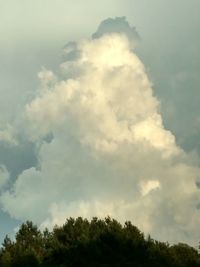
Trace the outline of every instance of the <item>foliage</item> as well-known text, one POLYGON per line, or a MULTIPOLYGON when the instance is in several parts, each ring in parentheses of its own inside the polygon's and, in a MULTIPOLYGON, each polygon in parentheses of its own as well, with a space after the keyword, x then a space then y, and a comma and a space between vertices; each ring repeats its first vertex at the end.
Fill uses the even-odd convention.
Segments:
POLYGON ((126 222, 123 226, 115 220, 108 217, 103 220, 94 217, 90 222, 86 219, 79 218, 75 219, 71 218, 67 219, 65 224, 61 227, 55 226, 51 232, 47 229, 40 231, 36 225, 29 221, 22 224, 16 235, 15 241, 13 241, 6 235, 0 253, 0 266, 3 267, 76 267, 118 266, 129 267, 133 266, 138 267, 200 267, 200 255, 197 250, 185 244, 179 244, 171 246, 167 243, 160 242, 152 239, 150 236, 146 239, 141 231, 130 222, 126 222))

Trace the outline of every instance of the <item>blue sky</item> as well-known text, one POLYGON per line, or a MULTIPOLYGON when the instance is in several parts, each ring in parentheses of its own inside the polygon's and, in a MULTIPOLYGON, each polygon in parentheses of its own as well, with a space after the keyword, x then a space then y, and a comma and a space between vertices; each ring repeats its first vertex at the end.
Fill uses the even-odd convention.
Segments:
MULTIPOLYGON (((172 1, 156 0, 147 2, 143 0, 71 1, 58 0, 54 1, 6 1, 0 0, 0 31, 1 35, 0 52, 0 161, 1 166, 0 179, 1 192, 0 233, 1 239, 8 233, 13 234, 16 227, 26 219, 34 220, 38 225, 51 227, 53 223, 62 223, 66 216, 105 216, 109 214, 121 220, 130 219, 145 231, 158 238, 172 242, 184 241, 196 245, 200 235, 198 227, 199 219, 200 192, 197 186, 200 182, 199 171, 200 137, 199 77, 200 61, 199 15, 200 3, 196 0, 172 1), (123 25, 124 29, 119 38, 110 33, 96 40, 90 39, 102 21, 113 17, 111 23, 116 32, 123 25), (96 107, 90 102, 85 106, 77 99, 63 104, 62 100, 71 89, 77 90, 80 100, 95 94, 96 107), (128 52, 127 41, 121 37, 132 27, 139 33, 139 40, 128 40, 130 47, 128 52), (79 56, 71 61, 66 59, 65 45, 72 41, 77 42, 69 51, 79 56), (96 64, 100 68, 108 71, 102 74, 90 67, 96 64), (110 64, 108 70, 102 58, 106 57, 110 64), (135 70, 137 64, 142 80, 137 77, 135 70), (116 55, 119 62, 112 62, 112 54, 116 55), (86 54, 88 61, 78 54, 86 54), (133 61, 124 58, 127 53, 133 61), (120 21, 115 17, 127 17, 120 21), (87 94, 84 88, 92 88, 87 94), (109 104, 101 101, 109 98, 109 104), (108 91, 97 92, 105 87, 108 91), (116 70, 119 65, 124 71, 116 70), (124 70, 127 64, 131 70, 124 70), (69 77, 74 82, 69 85, 69 77), (129 131, 125 128, 125 124, 129 125, 129 131), (102 57, 95 54, 96 49, 102 57), (102 78, 109 77, 105 82, 102 78), (108 148, 113 151, 108 154, 108 148), (192 219, 188 220, 188 213, 192 219)), ((105 24, 105 34, 108 29, 105 24)))

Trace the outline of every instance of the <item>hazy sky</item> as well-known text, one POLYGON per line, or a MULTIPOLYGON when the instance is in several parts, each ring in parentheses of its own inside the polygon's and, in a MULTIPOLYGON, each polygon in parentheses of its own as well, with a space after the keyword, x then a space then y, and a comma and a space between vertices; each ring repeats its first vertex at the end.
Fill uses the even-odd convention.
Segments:
POLYGON ((93 0, 42 0, 24 0, 6 1, 0 0, 0 150, 0 187, 1 193, 0 240, 8 233, 12 234, 21 221, 28 219, 34 220, 38 225, 51 227, 55 223, 63 223, 65 217, 82 215, 87 217, 111 215, 122 221, 129 219, 147 233, 151 233, 153 237, 172 242, 188 242, 196 246, 200 238, 199 224, 200 220, 200 136, 200 75, 200 43, 199 30, 200 2, 196 0, 152 0, 103 0, 98 2, 93 0), (90 39, 94 32, 98 33, 98 39, 90 39))

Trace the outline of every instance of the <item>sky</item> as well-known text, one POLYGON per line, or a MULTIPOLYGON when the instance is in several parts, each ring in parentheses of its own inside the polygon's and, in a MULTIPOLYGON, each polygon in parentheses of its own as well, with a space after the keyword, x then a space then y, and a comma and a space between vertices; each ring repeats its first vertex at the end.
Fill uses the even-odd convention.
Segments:
POLYGON ((199 18, 200 2, 196 0, 152 0, 104 0, 100 1, 88 0, 83 1, 77 0, 34 0, 0 0, 0 166, 0 241, 7 234, 13 236, 20 223, 26 220, 32 220, 42 228, 64 223, 66 218, 72 216, 82 216, 90 219, 94 216, 103 217, 109 215, 123 222, 129 219, 146 234, 150 233, 155 238, 172 243, 177 242, 186 242, 196 247, 200 239, 199 225, 200 221, 200 90, 200 55, 199 18))

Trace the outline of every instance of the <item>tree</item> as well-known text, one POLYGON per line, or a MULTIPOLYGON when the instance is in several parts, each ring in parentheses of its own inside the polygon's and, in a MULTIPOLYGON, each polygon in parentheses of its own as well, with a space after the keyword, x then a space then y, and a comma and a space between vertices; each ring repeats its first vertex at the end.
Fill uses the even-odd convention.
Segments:
POLYGON ((16 235, 16 240, 12 241, 8 236, 5 237, 0 252, 0 267, 78 267, 85 266, 89 267, 104 266, 115 266, 122 267, 126 266, 145 267, 200 267, 200 255, 197 250, 185 244, 179 244, 171 246, 167 243, 157 241, 149 236, 146 240, 144 234, 135 226, 130 222, 126 222, 123 226, 117 221, 108 217, 104 219, 93 218, 90 222, 86 219, 80 217, 76 219, 68 218, 63 226, 55 226, 52 232, 46 229, 42 232, 32 222, 28 221, 22 224, 16 235))

